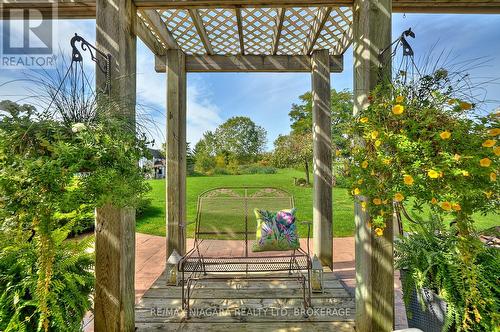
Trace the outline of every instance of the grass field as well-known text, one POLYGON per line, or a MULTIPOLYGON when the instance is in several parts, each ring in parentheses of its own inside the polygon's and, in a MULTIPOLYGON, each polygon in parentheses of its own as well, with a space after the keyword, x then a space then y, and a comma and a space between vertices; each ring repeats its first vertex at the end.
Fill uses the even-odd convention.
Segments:
MULTIPOLYGON (((224 186, 267 186, 283 188, 294 195, 298 220, 312 220, 312 187, 300 187, 293 185, 293 177, 303 177, 303 173, 295 170, 279 170, 277 174, 228 175, 187 177, 187 222, 195 222, 197 198, 199 194, 208 189, 224 186)), ((137 231, 142 233, 165 236, 165 180, 150 180, 152 190, 150 194, 151 204, 137 220, 137 231)), ((333 188, 333 231, 335 237, 345 237, 354 235, 354 215, 353 202, 346 189, 340 188, 333 188)), ((476 224, 479 230, 484 229, 500 224, 498 215, 475 216, 476 224)), ((188 238, 193 236, 193 228, 190 224, 187 234, 188 238)), ((306 235, 304 226, 298 230, 302 237, 306 235)))

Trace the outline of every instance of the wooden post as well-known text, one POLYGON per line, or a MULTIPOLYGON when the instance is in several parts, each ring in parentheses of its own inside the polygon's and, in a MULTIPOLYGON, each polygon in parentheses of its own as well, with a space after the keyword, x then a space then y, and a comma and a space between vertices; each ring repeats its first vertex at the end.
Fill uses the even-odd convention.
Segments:
POLYGON ((313 133, 313 207, 313 250, 320 260, 323 265, 333 268, 333 245, 332 222, 332 156, 331 133, 331 103, 329 54, 327 50, 317 50, 312 53, 311 61, 312 73, 312 85, 313 133))
POLYGON ((167 260, 174 248, 182 255, 185 251, 185 232, 184 225, 186 221, 186 111, 186 85, 185 54, 180 50, 168 50, 167 53, 167 127, 167 144, 166 207, 167 241, 167 260))
MULTIPOLYGON (((95 246, 96 260, 95 266, 96 284, 94 303, 94 328, 96 332, 135 331, 134 306, 135 297, 134 290, 135 252, 135 210, 128 208, 118 208, 110 205, 106 205, 96 210, 96 242, 95 246)), ((136 37, 134 32, 136 20, 136 9, 132 0, 97 0, 96 27, 96 46, 101 50, 112 55, 111 69, 111 98, 120 106, 116 108, 116 115, 128 118, 133 129, 135 125, 136 80, 136 37)), ((96 85, 99 89, 106 85, 106 76, 97 67, 96 72, 96 85)))
MULTIPOLYGON (((393 225, 389 222, 382 237, 376 237, 368 226, 369 217, 356 203, 355 208, 355 222, 356 226, 355 243, 356 275, 356 330, 361 332, 376 331, 392 331, 394 323, 394 292, 393 243, 393 225)), ((381 76, 390 77, 390 65, 381 70, 379 52, 391 43, 391 15, 392 0, 355 0, 353 5, 354 65, 354 115, 367 106, 369 93, 377 84, 381 76)), ((357 144, 364 144, 360 139, 357 144)), ((362 198, 366 201, 370 198, 362 198)))

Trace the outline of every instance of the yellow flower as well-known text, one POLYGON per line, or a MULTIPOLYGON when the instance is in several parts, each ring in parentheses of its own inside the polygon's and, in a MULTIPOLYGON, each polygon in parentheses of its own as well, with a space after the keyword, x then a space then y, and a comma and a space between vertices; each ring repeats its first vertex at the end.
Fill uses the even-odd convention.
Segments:
POLYGON ((493 195, 493 192, 491 191, 487 191, 489 192, 484 192, 484 193, 488 199, 493 195))
POLYGON ((368 122, 368 118, 366 117, 362 117, 360 120, 361 123, 367 123, 368 122))
POLYGON ((461 208, 460 204, 456 203, 455 203, 453 204, 452 205, 452 209, 455 211, 460 211, 461 209, 461 208))
POLYGON ((337 155, 335 156, 340 156, 341 155, 341 151, 337 149, 335 153, 337 155))
POLYGON ((432 170, 429 170, 427 174, 428 174, 429 177, 434 179, 439 177, 440 175, 441 174, 436 171, 431 169, 432 170))
POLYGON ((356 195, 360 195, 361 191, 360 189, 356 187, 353 191, 353 194, 356 195))
POLYGON ((468 177, 470 174, 468 171, 464 170, 463 169, 462 174, 464 177, 468 177))
POLYGON ((386 200, 383 200, 383 204, 388 204, 388 199, 384 199, 386 200))
POLYGON ((361 184, 365 181, 363 179, 359 179, 357 182, 359 184, 361 184))
POLYGON ((496 156, 500 156, 500 146, 496 146, 498 147, 494 147, 493 150, 493 151, 496 156))
POLYGON ((375 147, 379 147, 381 144, 381 140, 376 140, 375 143, 375 147))
POLYGON ((447 105, 452 105, 456 103, 456 100, 454 99, 449 99, 447 103, 449 104, 447 105))
POLYGON ((451 133, 449 131, 446 131, 442 132, 438 135, 442 138, 441 139, 445 140, 450 138, 451 137, 451 133))
POLYGON ((382 204, 382 200, 379 198, 375 198, 374 197, 373 202, 375 205, 379 205, 382 204))
POLYGON ((461 157, 459 154, 455 154, 454 156, 454 160, 457 161, 458 161, 462 158, 461 157))
POLYGON ((492 140, 489 139, 485 141, 482 143, 483 148, 484 147, 492 147, 496 145, 496 140, 492 140))
POLYGON ((396 100, 397 103, 402 103, 404 100, 405 99, 404 96, 397 96, 395 100, 396 100))
POLYGON ((490 175, 490 181, 495 182, 497 178, 497 176, 495 172, 491 172, 490 175))
POLYGON ((450 202, 444 201, 446 202, 442 202, 440 205, 443 210, 450 211, 452 208, 452 206, 450 202))
POLYGON ((400 202, 404 200, 404 195, 399 192, 394 195, 394 200, 398 202, 400 202))
POLYGON ((367 203, 364 201, 360 203, 362 210, 362 211, 366 211, 366 207, 367 203))
POLYGON ((463 110, 470 110, 472 108, 472 104, 471 104, 467 102, 460 102, 460 108, 463 110))
POLYGON ((495 136, 500 135, 500 128, 492 128, 494 129, 490 129, 488 132, 489 135, 491 136, 495 136))
POLYGON ((375 230, 375 234, 380 237, 381 236, 383 235, 383 229, 379 228, 376 228, 375 230))
POLYGON ((404 183, 407 185, 413 185, 414 180, 412 176, 410 175, 404 175, 404 183))
POLYGON ((392 109, 392 113, 396 115, 400 115, 401 114, 404 112, 404 106, 399 104, 395 105, 394 105, 392 109))
POLYGON ((361 167, 365 169, 368 167, 368 160, 367 162, 366 160, 362 162, 361 167))
POLYGON ((384 164, 389 165, 391 161, 389 158, 384 158, 383 161, 384 164))
POLYGON ((438 200, 437 202, 437 199, 433 197, 431 200, 432 205, 433 204, 437 204, 438 200))
POLYGON ((372 139, 376 139, 378 137, 379 133, 378 131, 372 131, 371 133, 371 137, 372 139))
POLYGON ((480 166, 485 167, 489 167, 491 164, 491 160, 488 158, 484 158, 480 160, 480 166))

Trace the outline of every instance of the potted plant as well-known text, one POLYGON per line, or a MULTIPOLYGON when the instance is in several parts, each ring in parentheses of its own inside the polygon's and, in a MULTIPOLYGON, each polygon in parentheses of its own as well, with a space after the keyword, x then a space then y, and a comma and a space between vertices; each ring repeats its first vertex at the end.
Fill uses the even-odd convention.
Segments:
POLYGON ((500 321, 500 288, 498 284, 500 277, 500 250, 486 246, 476 237, 466 239, 474 249, 474 259, 472 268, 463 258, 460 249, 460 242, 466 240, 457 236, 457 229, 454 223, 448 228, 441 217, 435 215, 426 220, 417 217, 412 225, 410 234, 397 240, 395 244, 396 268, 400 268, 404 299, 407 307, 408 325, 429 332, 470 330, 477 331, 494 331, 500 321), (469 289, 474 289, 481 301, 476 301, 468 297, 469 289))

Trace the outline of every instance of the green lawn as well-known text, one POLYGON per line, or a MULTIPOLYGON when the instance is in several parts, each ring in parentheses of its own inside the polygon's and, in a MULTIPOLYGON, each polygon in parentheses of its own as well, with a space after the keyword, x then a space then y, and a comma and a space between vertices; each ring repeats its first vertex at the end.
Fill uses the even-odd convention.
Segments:
MULTIPOLYGON (((292 193, 294 196, 299 220, 312 220, 312 187, 300 187, 293 185, 293 177, 303 177, 303 173, 295 170, 279 170, 277 174, 231 175, 187 177, 187 218, 189 223, 195 220, 197 199, 198 195, 207 189, 224 186, 269 186, 282 188, 292 193)), ((152 190, 150 194, 152 203, 137 220, 137 231, 142 233, 165 236, 165 180, 150 180, 152 190)), ((353 202, 346 189, 340 188, 333 188, 333 229, 335 237, 353 236, 354 232, 353 202)), ((476 216, 476 226, 481 230, 500 224, 498 220, 498 215, 489 215, 487 216, 476 216)), ((187 237, 193 237, 193 226, 189 225, 187 237)), ((304 227, 298 229, 302 236, 306 235, 304 227)))

